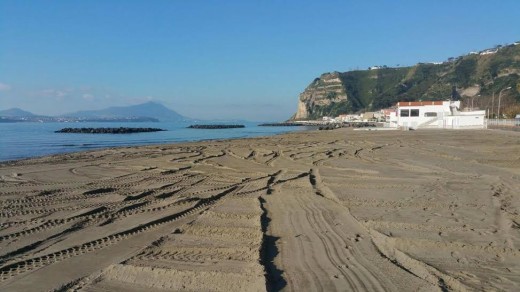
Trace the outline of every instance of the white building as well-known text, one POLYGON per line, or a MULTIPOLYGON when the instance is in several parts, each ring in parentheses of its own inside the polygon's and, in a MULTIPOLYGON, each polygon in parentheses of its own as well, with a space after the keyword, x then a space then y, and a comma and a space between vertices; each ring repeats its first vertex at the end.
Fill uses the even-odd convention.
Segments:
POLYGON ((487 49, 489 50, 485 50, 481 52, 480 51, 480 55, 485 55, 494 54, 498 52, 498 49, 487 49))
POLYGON ((426 101, 422 102, 398 102, 396 113, 390 116, 390 127, 397 127, 409 129, 428 128, 446 128, 450 129, 469 128, 485 128, 485 111, 459 111, 460 101, 426 101))
POLYGON ((332 117, 324 116, 322 117, 322 121, 329 122, 334 120, 332 117))
POLYGON ((360 115, 350 114, 342 114, 335 118, 335 121, 338 122, 348 122, 357 121, 361 119, 361 117, 360 115))

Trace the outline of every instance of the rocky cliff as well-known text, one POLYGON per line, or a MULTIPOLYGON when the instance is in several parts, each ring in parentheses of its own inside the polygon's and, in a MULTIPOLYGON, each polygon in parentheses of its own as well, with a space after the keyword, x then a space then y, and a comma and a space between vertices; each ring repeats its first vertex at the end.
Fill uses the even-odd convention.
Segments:
POLYGON ((413 66, 391 68, 384 66, 375 69, 340 72, 326 73, 315 79, 299 96, 297 111, 291 119, 295 120, 318 119, 324 116, 336 116, 340 114, 376 110, 392 106, 401 101, 461 99, 463 106, 469 106, 472 102, 474 107, 485 109, 491 109, 493 94, 497 95, 502 89, 512 87, 504 93, 502 101, 506 107, 511 104, 520 103, 520 44, 514 44, 495 48, 450 59, 441 63, 420 63, 413 66))
POLYGON ((311 116, 325 115, 329 113, 322 111, 330 106, 330 105, 343 102, 347 100, 347 93, 342 81, 341 81, 339 72, 333 72, 324 74, 314 80, 300 95, 298 103, 298 109, 294 117, 297 120, 306 119, 311 116))

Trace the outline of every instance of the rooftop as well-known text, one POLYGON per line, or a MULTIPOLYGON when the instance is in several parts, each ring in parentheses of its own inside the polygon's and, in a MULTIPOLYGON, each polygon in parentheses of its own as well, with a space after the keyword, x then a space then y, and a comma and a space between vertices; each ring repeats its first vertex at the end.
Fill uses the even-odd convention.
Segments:
POLYGON ((414 102, 398 102, 397 105, 400 106, 418 106, 437 105, 443 105, 443 101, 418 101, 414 102))

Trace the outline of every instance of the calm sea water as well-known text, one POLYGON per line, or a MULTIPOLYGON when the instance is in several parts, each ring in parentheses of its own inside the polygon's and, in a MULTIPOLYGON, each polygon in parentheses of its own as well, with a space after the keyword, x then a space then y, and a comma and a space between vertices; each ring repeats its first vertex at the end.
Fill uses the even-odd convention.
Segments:
POLYGON ((189 141, 197 141, 211 139, 222 139, 252 137, 273 135, 291 131, 305 130, 303 127, 259 127, 253 123, 246 123, 246 128, 205 130, 201 129, 186 129, 189 124, 181 123, 173 123, 160 122, 156 123, 0 123, 0 161, 12 160, 54 154, 88 150, 119 146, 129 146, 174 143, 189 141), (126 134, 85 134, 55 133, 53 132, 66 127, 148 127, 161 128, 168 131, 161 132, 126 134))

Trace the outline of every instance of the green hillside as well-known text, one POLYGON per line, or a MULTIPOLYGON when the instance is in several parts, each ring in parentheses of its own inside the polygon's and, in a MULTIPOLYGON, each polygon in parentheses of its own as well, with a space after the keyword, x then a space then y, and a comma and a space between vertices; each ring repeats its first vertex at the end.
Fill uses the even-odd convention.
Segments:
MULTIPOLYGON (((449 60, 441 64, 421 63, 411 67, 385 68, 370 70, 351 71, 342 73, 334 72, 341 80, 347 99, 322 105, 316 105, 316 101, 320 98, 315 96, 311 103, 305 100, 313 90, 320 91, 321 96, 327 96, 326 88, 309 86, 306 90, 305 98, 300 97, 300 101, 307 106, 307 119, 316 119, 326 115, 333 116, 340 114, 377 110, 395 105, 399 101, 436 100, 444 100, 450 98, 461 99, 463 106, 468 106, 473 99, 473 106, 483 109, 491 108, 493 92, 498 98, 498 94, 502 89, 512 86, 511 90, 504 91, 502 98, 505 107, 520 102, 520 45, 510 45, 494 48, 487 54, 483 52, 470 54, 449 60)), ((320 84, 318 81, 312 84, 320 84)))

